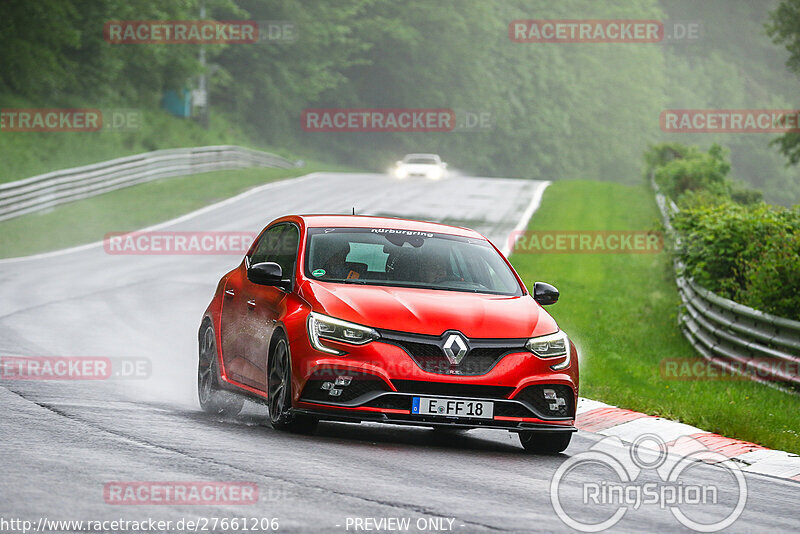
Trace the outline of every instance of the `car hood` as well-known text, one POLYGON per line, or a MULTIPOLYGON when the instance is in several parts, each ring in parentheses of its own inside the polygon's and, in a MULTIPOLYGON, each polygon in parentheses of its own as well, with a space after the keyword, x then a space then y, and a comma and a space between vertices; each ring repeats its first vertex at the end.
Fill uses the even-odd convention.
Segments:
POLYGON ((303 296, 311 305, 313 310, 340 319, 376 328, 440 336, 446 330, 457 330, 471 338, 525 338, 554 332, 558 328, 555 322, 530 296, 513 297, 440 290, 340 284, 307 281, 303 288, 303 296))

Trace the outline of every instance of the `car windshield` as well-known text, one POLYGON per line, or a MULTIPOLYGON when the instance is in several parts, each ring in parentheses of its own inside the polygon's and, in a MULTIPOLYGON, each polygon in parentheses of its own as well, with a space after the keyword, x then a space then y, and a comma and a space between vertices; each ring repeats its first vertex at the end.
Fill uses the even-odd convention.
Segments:
POLYGON ((313 228, 309 230, 306 259, 306 276, 313 279, 328 282, 420 288, 516 296, 523 295, 520 285, 513 273, 499 253, 485 240, 461 237, 437 233, 377 228, 313 228))
POLYGON ((427 157, 408 157, 404 159, 404 163, 411 164, 426 164, 433 165, 437 164, 437 160, 435 158, 427 157))

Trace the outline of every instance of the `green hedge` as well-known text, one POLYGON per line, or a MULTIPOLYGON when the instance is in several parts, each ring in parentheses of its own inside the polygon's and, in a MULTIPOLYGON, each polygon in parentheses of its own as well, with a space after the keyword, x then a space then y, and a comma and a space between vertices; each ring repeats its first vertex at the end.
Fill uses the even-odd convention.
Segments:
POLYGON ((763 198, 761 192, 748 188, 741 184, 735 184, 726 177, 731 170, 727 150, 714 143, 707 152, 703 152, 696 147, 683 145, 676 143, 665 143, 651 147, 645 155, 647 176, 652 172, 656 182, 663 192, 681 206, 693 206, 707 204, 716 204, 730 200, 746 205, 761 202, 763 198))
POLYGON ((772 206, 762 203, 751 206, 743 206, 731 203, 684 209, 675 216, 672 223, 681 237, 681 245, 676 253, 685 266, 686 274, 711 291, 751 307, 780 316, 800 320, 800 210, 772 206))
POLYGON ((680 238, 680 247, 674 252, 684 265, 686 275, 693 278, 702 286, 732 300, 775 315, 800 320, 800 208, 791 209, 764 204, 759 192, 740 187, 725 178, 730 167, 723 149, 716 144, 707 152, 677 144, 666 144, 652 147, 645 157, 648 174, 652 172, 660 189, 677 203, 681 209, 672 222, 680 238))

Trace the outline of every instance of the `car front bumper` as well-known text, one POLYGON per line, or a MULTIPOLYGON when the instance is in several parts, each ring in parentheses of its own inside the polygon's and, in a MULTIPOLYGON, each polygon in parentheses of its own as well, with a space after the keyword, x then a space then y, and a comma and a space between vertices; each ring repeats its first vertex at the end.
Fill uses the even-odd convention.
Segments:
POLYGON ((368 421, 397 424, 467 428, 499 428, 514 431, 528 430, 573 432, 578 385, 577 356, 574 346, 570 366, 558 372, 549 368, 560 360, 541 359, 527 351, 511 351, 502 355, 482 374, 460 375, 426 371, 406 350, 390 342, 376 341, 360 346, 325 342, 348 353, 342 356, 326 354, 313 349, 306 339, 298 338, 292 342, 293 391, 293 409, 298 413, 311 414, 322 419, 357 422, 368 421), (426 397, 493 402, 494 412, 492 419, 413 414, 411 409, 413 397, 426 397), (560 404, 556 410, 549 409, 557 403, 544 397, 544 389, 556 392, 560 404), (336 385, 337 379, 344 382, 349 376, 349 383, 336 385), (334 396, 330 393, 333 388, 341 391, 334 396))

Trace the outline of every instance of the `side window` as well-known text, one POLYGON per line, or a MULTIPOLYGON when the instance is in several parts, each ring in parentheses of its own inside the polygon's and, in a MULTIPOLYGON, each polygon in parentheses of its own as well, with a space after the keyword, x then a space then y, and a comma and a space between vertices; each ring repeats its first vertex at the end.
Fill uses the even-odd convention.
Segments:
POLYGON ((251 256, 250 261, 251 265, 268 261, 273 261, 274 254, 281 235, 285 229, 285 225, 278 225, 266 231, 261 237, 251 256))
POLYGON ((265 262, 274 262, 280 264, 283 274, 283 280, 290 280, 294 272, 297 256, 299 241, 299 233, 297 227, 291 224, 280 224, 268 230, 262 235, 250 259, 250 264, 265 262))

